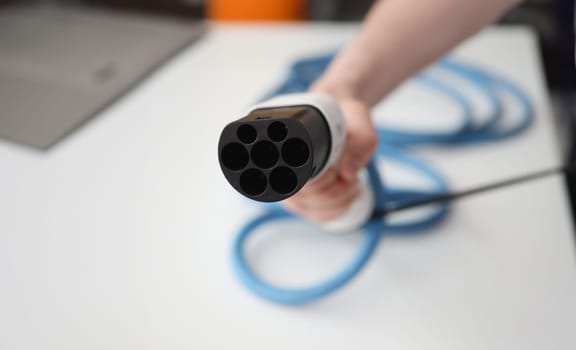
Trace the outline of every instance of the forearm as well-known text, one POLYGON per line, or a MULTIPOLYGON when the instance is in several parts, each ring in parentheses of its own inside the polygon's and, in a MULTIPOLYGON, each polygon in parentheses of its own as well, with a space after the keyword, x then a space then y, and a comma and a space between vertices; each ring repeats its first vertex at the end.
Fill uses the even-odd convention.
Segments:
POLYGON ((313 85, 312 90, 328 92, 338 97, 359 99, 371 105, 377 103, 401 82, 432 62, 462 41, 496 19, 522 0, 382 0, 376 3, 365 20, 358 36, 339 54, 323 76, 313 85))

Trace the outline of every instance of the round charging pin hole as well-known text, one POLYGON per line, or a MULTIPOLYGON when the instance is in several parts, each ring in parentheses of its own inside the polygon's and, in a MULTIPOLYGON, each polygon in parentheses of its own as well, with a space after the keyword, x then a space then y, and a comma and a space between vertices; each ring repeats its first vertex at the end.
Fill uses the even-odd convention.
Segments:
POLYGON ((274 122, 269 125, 267 130, 269 138, 276 142, 278 142, 283 141, 286 137, 288 133, 288 130, 285 124, 281 122, 275 121, 277 122, 274 122))
POLYGON ((251 153, 251 157, 254 164, 259 167, 263 169, 268 169, 272 167, 278 163, 280 155, 278 150, 276 146, 272 142, 268 141, 258 141, 252 148, 251 153))
POLYGON ((248 169, 241 174, 239 181, 240 186, 243 191, 247 194, 251 196, 255 196, 259 195, 264 192, 267 186, 267 181, 266 177, 262 171, 255 169, 248 169))
POLYGON ((271 172, 270 179, 270 185, 275 192, 282 194, 288 194, 292 192, 296 189, 297 185, 297 177, 293 170, 289 168, 285 167, 278 167, 271 172))
POLYGON ((246 144, 249 144, 255 141, 257 137, 257 133, 256 129, 252 126, 247 124, 242 124, 244 125, 239 126, 237 130, 237 136, 240 141, 246 144))
POLYGON ((298 167, 304 165, 308 160, 310 156, 310 151, 307 145, 303 140, 296 138, 291 138, 284 143, 281 151, 282 157, 287 164, 291 166, 298 167))
POLYGON ((223 147, 220 158, 223 165, 227 168, 231 170, 240 170, 244 168, 248 164, 249 160, 249 156, 248 152, 244 146, 239 143, 230 143, 223 147))

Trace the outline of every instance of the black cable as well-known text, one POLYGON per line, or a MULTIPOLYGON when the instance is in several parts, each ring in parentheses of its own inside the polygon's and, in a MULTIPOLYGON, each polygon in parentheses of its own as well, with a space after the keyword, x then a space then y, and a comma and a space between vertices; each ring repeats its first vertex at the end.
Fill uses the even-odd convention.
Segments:
POLYGON ((387 214, 415 208, 433 204, 438 204, 450 202, 477 194, 483 193, 502 188, 515 185, 542 178, 551 175, 565 172, 565 167, 560 167, 542 171, 486 185, 458 192, 432 196, 417 201, 399 202, 389 204, 385 209, 376 211, 372 214, 371 219, 380 219, 387 215, 387 214))

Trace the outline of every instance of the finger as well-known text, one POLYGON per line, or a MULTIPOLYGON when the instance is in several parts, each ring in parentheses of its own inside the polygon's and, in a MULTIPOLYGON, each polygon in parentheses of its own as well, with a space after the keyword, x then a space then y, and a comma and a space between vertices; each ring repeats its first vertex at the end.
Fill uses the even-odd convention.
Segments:
POLYGON ((285 200, 282 203, 285 209, 295 214, 303 217, 308 218, 306 215, 307 211, 305 206, 303 202, 297 198, 293 197, 290 198, 285 200))
POLYGON ((342 197, 340 202, 336 203, 332 206, 316 210, 310 212, 310 219, 311 221, 320 223, 335 219, 337 218, 347 211, 352 203, 357 199, 360 194, 361 190, 359 186, 354 186, 351 190, 346 196, 342 197))
POLYGON ((321 193, 336 182, 338 174, 336 168, 328 168, 322 176, 308 183, 301 189, 299 193, 306 194, 310 194, 321 193))
POLYGON ((368 163, 375 149, 377 141, 375 129, 372 121, 370 118, 370 113, 369 108, 365 105, 356 101, 344 101, 341 105, 346 117, 347 129, 347 143, 338 166, 340 172, 343 177, 350 179, 354 177, 358 172, 362 168, 368 163))
POLYGON ((296 214, 301 215, 305 214, 308 208, 306 204, 306 198, 317 196, 328 189, 336 183, 338 174, 335 168, 329 168, 323 175, 307 184, 297 193, 291 197, 283 201, 282 204, 290 211, 296 214))
POLYGON ((334 208, 344 207, 358 194, 360 186, 358 180, 350 181, 341 178, 331 186, 325 189, 323 192, 312 195, 304 195, 295 199, 301 202, 300 206, 311 213, 334 208))

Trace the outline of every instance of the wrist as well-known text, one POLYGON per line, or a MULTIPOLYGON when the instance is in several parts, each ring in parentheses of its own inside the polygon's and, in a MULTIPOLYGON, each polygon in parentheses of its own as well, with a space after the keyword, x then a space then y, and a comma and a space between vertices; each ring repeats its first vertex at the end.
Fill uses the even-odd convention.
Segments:
POLYGON ((341 82, 335 83, 331 81, 326 76, 326 73, 321 77, 310 86, 310 90, 313 92, 318 92, 327 93, 336 97, 349 97, 354 95, 354 90, 351 85, 353 84, 341 82))
MULTIPOLYGON (((382 62, 373 62, 373 58, 368 55, 359 58, 354 55, 352 56, 345 51, 337 56, 333 62, 319 79, 312 84, 310 90, 314 92, 321 92, 330 94, 339 100, 353 100, 361 102, 370 107, 377 103, 389 92, 391 85, 390 77, 380 74, 382 62)), ((385 61, 383 58, 379 61, 385 61)), ((356 51, 360 50, 355 48, 356 51)))
POLYGON ((355 86, 355 84, 342 78, 335 81, 330 81, 329 79, 321 78, 314 83, 313 83, 309 90, 312 92, 316 92, 328 94, 334 97, 338 102, 349 100, 355 100, 361 102, 368 103, 361 98, 359 91, 355 86))

